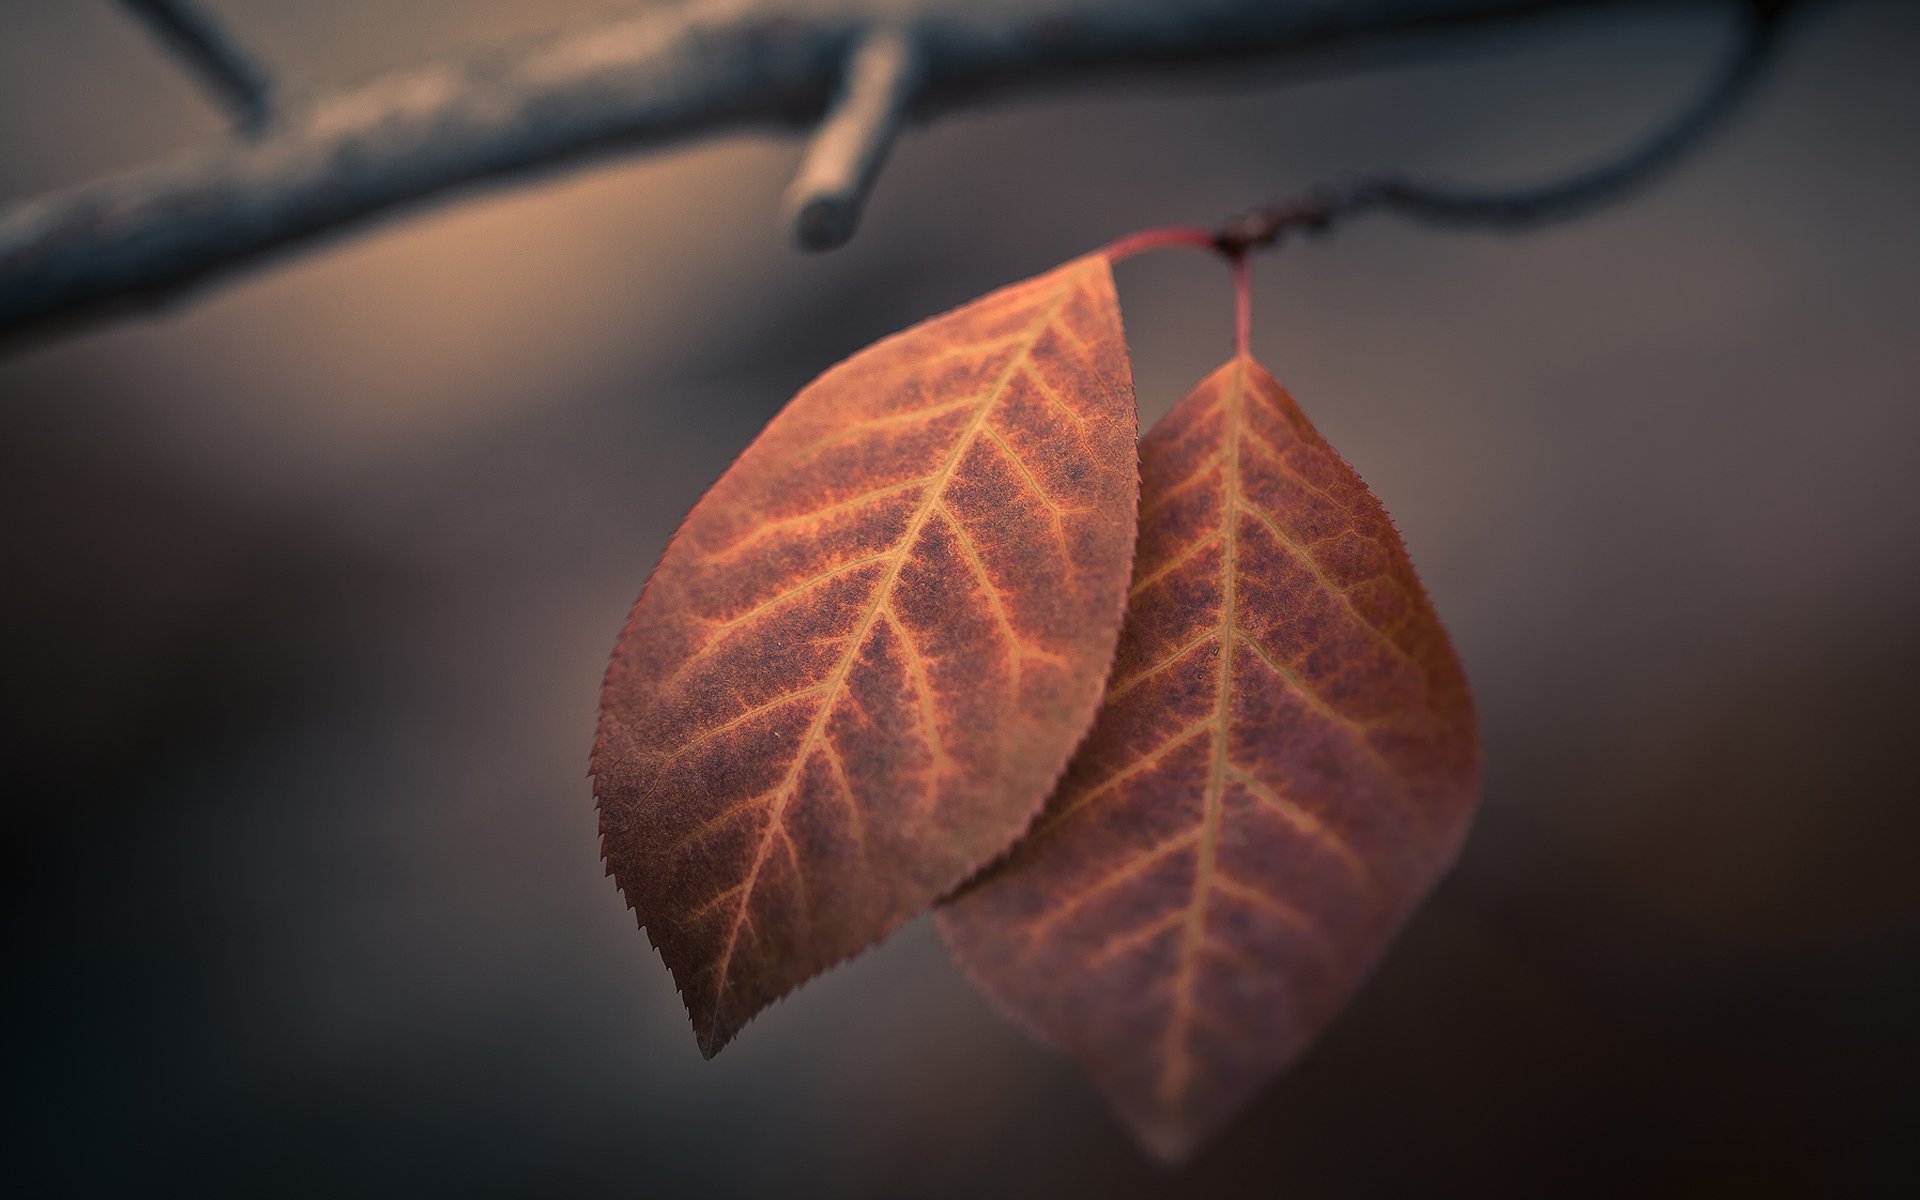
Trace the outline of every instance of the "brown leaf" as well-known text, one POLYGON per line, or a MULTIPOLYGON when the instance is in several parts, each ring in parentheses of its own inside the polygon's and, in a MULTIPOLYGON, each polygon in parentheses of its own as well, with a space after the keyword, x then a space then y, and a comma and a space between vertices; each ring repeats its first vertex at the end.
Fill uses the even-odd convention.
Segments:
POLYGON ((1000 291, 867 348, 804 388, 691 511, 636 605, 609 666, 593 766, 608 867, 676 978, 704 1053, 711 1057, 758 1011, 806 979, 881 938, 1007 849, 1037 814, 1098 707, 1124 607, 1136 525, 1136 418, 1129 365, 1108 261, 1090 256, 1000 291))
POLYGON ((1148 1149, 1169 1161, 1182 1158, 1321 1032, 1455 854, 1478 792, 1477 726, 1463 673, 1386 512, 1267 371, 1243 355, 1206 379, 1142 442, 1142 530, 1127 620, 1102 712, 1035 830, 998 866, 941 912, 940 927, 971 978, 1016 1021, 1076 1057, 1148 1149))

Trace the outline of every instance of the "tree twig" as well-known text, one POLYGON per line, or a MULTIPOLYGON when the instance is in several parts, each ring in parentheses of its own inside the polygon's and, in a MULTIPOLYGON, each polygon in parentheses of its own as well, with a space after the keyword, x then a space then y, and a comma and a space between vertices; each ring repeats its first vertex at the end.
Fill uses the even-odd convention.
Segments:
POLYGON ((922 118, 1020 90, 1067 87, 1113 76, 1362 47, 1386 39, 1597 6, 1700 4, 1700 0, 1079 0, 696 0, 660 7, 476 61, 437 63, 329 94, 280 114, 265 135, 13 205, 0 213, 0 343, 170 301, 192 287, 463 188, 544 170, 590 157, 748 126, 792 126, 817 118, 844 77, 849 51, 871 30, 891 22, 911 28, 919 69, 911 113, 922 118))
POLYGON ((1316 188, 1302 196, 1261 206, 1227 223, 1212 236, 1215 247, 1236 258, 1251 248, 1270 246, 1292 231, 1323 233, 1353 217, 1373 211, 1392 212, 1423 223, 1517 231, 1578 216, 1641 189, 1678 164, 1719 130, 1756 88, 1776 55, 1781 25, 1791 0, 1745 0, 1736 6, 1743 18, 1738 42, 1717 74, 1689 105, 1645 139, 1623 153, 1593 167, 1541 185, 1507 190, 1461 190, 1389 175, 1368 176, 1316 188))
POLYGON ((783 206, 797 242, 804 250, 828 250, 844 244, 853 234, 865 199, 890 148, 919 77, 919 51, 907 29, 889 23, 866 33, 852 50, 842 91, 814 134, 783 206))
POLYGON ((271 118, 271 88, 268 76, 210 14, 191 0, 121 0, 122 5, 135 15, 229 113, 240 131, 253 136, 264 130, 271 118))

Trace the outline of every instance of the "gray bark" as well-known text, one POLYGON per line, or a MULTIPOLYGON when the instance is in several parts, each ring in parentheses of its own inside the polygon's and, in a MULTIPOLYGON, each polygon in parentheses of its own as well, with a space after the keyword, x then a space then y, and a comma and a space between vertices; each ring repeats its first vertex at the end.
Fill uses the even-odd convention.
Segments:
POLYGON ((1390 38, 1637 0, 699 0, 677 5, 650 4, 632 16, 471 61, 435 63, 284 107, 264 133, 0 210, 0 340, 61 328, 164 301, 272 256, 469 186, 748 126, 804 127, 829 108, 851 111, 866 140, 839 135, 846 149, 809 156, 824 189, 856 206, 896 124, 890 116, 856 119, 863 106, 925 117, 1022 91, 1236 60, 1276 60, 1390 38), (911 45, 911 70, 868 70, 876 95, 864 98, 848 57, 878 30, 897 30, 911 45))

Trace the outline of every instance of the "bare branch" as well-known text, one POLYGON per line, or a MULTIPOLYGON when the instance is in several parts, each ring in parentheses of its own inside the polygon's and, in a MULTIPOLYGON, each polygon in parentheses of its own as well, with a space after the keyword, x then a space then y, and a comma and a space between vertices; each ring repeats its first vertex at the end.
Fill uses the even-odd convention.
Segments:
POLYGON ((264 130, 271 116, 270 89, 268 77, 210 15, 190 0, 120 0, 231 114, 239 130, 252 136, 264 130))
POLYGON ((1581 215, 1636 191, 1676 166, 1720 129, 1757 87, 1775 57, 1788 0, 1744 0, 1731 6, 1743 17, 1741 35, 1724 65, 1691 103, 1640 143, 1596 166, 1541 185, 1511 190, 1467 191, 1389 176, 1366 177, 1320 188, 1301 197, 1256 208, 1229 223, 1213 236, 1214 245, 1232 255, 1273 243, 1294 229, 1320 234, 1356 215, 1387 210, 1423 223, 1516 231, 1581 215))
POLYGON ((787 193, 783 209, 801 248, 818 251, 839 247, 852 236, 865 200, 897 132, 918 77, 918 50, 905 30, 889 24, 868 32, 853 50, 841 94, 813 136, 803 163, 787 193))
POLYGON ((438 63, 319 97, 250 144, 225 146, 15 205, 0 214, 0 341, 157 304, 237 269, 460 189, 620 151, 748 126, 792 126, 818 117, 842 79, 849 52, 871 29, 892 24, 912 28, 920 69, 912 112, 925 117, 1012 92, 1203 64, 1286 58, 1397 37, 1606 4, 1699 3, 1693 0, 1063 0, 697 0, 685 5, 647 7, 636 15, 478 61, 438 63))

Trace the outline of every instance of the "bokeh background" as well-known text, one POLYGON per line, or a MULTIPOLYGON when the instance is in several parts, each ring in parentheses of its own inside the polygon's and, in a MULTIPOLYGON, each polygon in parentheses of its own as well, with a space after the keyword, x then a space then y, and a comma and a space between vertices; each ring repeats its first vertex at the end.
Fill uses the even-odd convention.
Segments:
MULTIPOLYGON (((0 360, 0 698, 7 796, 0 934, 0 1177, 12 1194, 947 1196, 1878 1195, 1920 1184, 1912 1097, 1920 1071, 1920 486, 1920 5, 1857 0, 1810 21, 1730 137, 1649 195, 1566 227, 1509 239, 1364 223, 1258 264, 1256 346, 1393 510, 1470 669, 1484 716, 1489 774, 1484 812, 1460 865, 1333 1033, 1184 1173, 1147 1166, 1069 1067, 1001 1023, 950 968, 926 920, 771 1010, 713 1063, 701 1061, 666 973, 600 871, 585 767, 599 679, 614 633, 676 520, 784 399, 817 371, 877 336, 1142 225, 1214 219, 1331 174, 1384 166, 1469 182, 1533 179, 1622 145, 1689 94, 1728 39, 1713 9, 1576 16, 1321 71, 1236 72, 1050 97, 943 121, 900 145, 855 244, 825 258, 791 253, 773 215, 796 145, 735 135, 437 207, 141 319, 0 360)), ((222 136, 194 88, 105 0, 0 0, 0 198, 18 198, 222 136)), ((215 7, 296 88, 540 33, 624 4, 494 0, 226 0, 215 7)), ((1154 419, 1229 348, 1225 275, 1201 256, 1152 255, 1119 271, 1145 419, 1154 419)))

